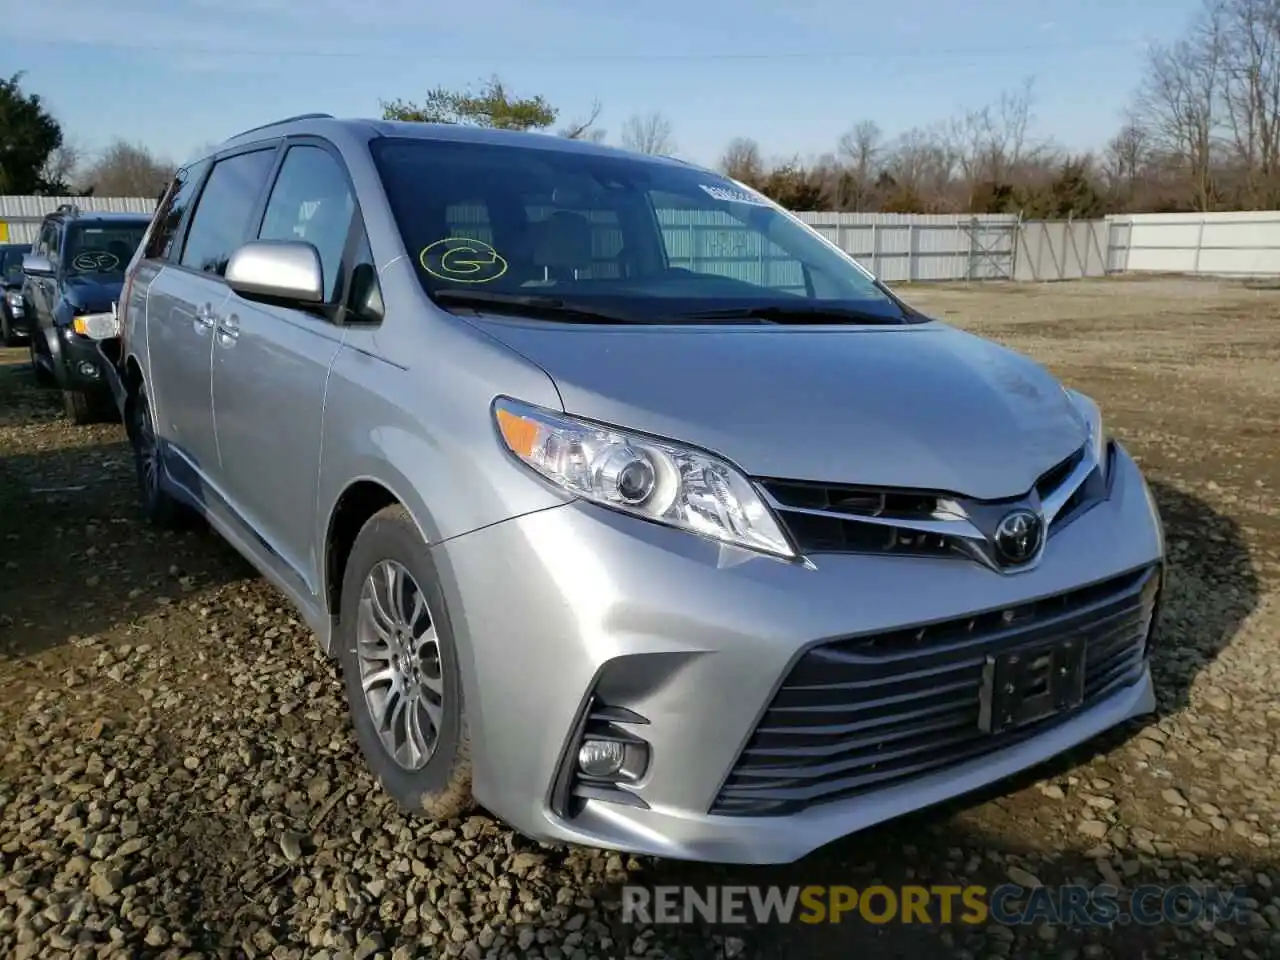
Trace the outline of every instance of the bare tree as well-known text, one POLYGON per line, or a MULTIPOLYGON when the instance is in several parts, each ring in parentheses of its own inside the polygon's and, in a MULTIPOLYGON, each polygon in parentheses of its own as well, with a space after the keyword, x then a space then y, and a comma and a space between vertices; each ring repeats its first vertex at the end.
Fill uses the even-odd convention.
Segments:
POLYGON ((83 152, 75 143, 65 140, 62 144, 51 151, 41 171, 40 176, 43 182, 52 186, 60 185, 68 190, 77 181, 77 174, 83 162, 83 152))
POLYGON ((101 196, 154 197, 166 186, 177 168, 171 161, 157 157, 144 145, 117 140, 89 167, 84 176, 84 183, 101 196))
POLYGON ((754 185, 760 182, 766 174, 765 166, 758 141, 747 137, 737 137, 729 142, 719 164, 721 171, 731 178, 754 185))
POLYGON ((660 112, 654 111, 644 115, 634 113, 624 124, 621 134, 622 145, 629 150, 652 155, 670 155, 676 150, 671 122, 660 112))
POLYGON ((595 126, 602 111, 602 106, 598 100, 593 102, 588 114, 585 119, 577 120, 557 132, 559 136, 569 139, 581 139, 596 143, 603 142, 606 135, 605 131, 595 126))
POLYGON ((872 198, 875 180, 880 171, 880 163, 884 150, 884 133, 875 121, 865 120, 858 123, 850 130, 841 136, 838 143, 838 152, 845 165, 848 177, 846 202, 856 211, 867 210, 872 198))
POLYGON ((1030 132, 1034 118, 1034 80, 1028 77, 1017 90, 1003 92, 996 103, 969 110, 949 125, 947 137, 951 151, 954 155, 966 193, 966 208, 971 207, 981 185, 1007 186, 1027 162, 1032 161, 1034 152, 1030 132))
POLYGON ((1210 0, 1209 17, 1216 16, 1221 24, 1222 96, 1225 121, 1230 130, 1232 165, 1237 168, 1245 203, 1257 207, 1271 207, 1280 202, 1280 0, 1210 0))
POLYGON ((1189 184, 1195 209, 1208 211, 1214 204, 1213 160, 1222 130, 1221 103, 1223 94, 1225 41, 1221 6, 1208 7, 1187 37, 1171 45, 1153 47, 1148 54, 1147 75, 1138 96, 1136 108, 1146 130, 1157 148, 1177 164, 1189 184))
POLYGON ((1138 193, 1138 187, 1152 165, 1152 144, 1146 130, 1138 120, 1131 116, 1124 123, 1119 131, 1109 141, 1102 158, 1101 170, 1107 186, 1117 201, 1126 209, 1132 206, 1138 193))
POLYGON ((900 201, 912 206, 924 206, 941 212, 954 206, 947 197, 957 166, 956 151, 945 130, 916 127, 905 132, 894 141, 885 164, 885 175, 891 183, 900 201))

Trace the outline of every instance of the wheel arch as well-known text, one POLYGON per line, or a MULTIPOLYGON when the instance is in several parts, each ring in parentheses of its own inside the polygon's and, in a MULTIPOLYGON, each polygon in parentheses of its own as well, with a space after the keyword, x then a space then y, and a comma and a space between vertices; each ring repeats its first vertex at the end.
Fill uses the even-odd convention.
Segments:
MULTIPOLYGON (((425 544, 434 542, 422 522, 421 507, 399 491, 406 489, 404 484, 390 483, 375 476, 360 476, 348 482, 336 499, 326 518, 322 548, 322 584, 324 609, 334 629, 341 613, 342 582, 352 548, 360 531, 374 514, 389 506, 402 506, 408 512, 425 544)), ((325 653, 331 654, 333 630, 331 627, 325 653)))

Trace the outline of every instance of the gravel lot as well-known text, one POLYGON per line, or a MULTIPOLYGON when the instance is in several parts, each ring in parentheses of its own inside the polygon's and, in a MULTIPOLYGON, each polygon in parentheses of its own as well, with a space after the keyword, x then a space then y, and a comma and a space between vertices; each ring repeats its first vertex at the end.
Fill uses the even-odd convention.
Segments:
POLYGON ((1156 664, 1161 714, 993 792, 851 838, 787 868, 719 868, 538 846, 479 814, 456 823, 407 823, 376 787, 355 752, 336 675, 282 599, 212 534, 157 535, 136 520, 130 458, 118 423, 75 428, 61 418, 54 394, 36 389, 19 350, 0 351, 0 951, 4 957, 498 957, 962 957, 1280 957, 1280 501, 1280 292, 1206 281, 1156 279, 1032 286, 942 286, 908 290, 908 297, 937 315, 1025 350, 1098 399, 1111 427, 1150 471, 1168 526, 1173 560, 1163 645, 1156 664), (616 905, 620 883, 1030 883, 1247 885, 1250 909, 1240 924, 1102 928, 866 925, 718 931, 623 925, 616 905))

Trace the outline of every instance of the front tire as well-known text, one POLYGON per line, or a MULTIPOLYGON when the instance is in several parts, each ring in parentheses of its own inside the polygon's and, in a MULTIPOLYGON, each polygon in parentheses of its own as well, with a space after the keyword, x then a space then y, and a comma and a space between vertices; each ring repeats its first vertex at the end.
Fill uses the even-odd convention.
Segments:
POLYGON ((98 408, 91 396, 82 390, 62 390, 64 405, 64 411, 67 417, 76 425, 86 425, 95 421, 98 408))
POLYGON ((14 346, 16 342, 8 309, 0 306, 0 345, 7 346, 14 346))
POLYGON ((42 386, 51 386, 54 382, 54 376, 41 364, 35 341, 36 333, 29 333, 29 356, 34 375, 38 384, 42 386))
POLYGON ((367 762, 385 790, 404 810, 439 821, 457 817, 472 807, 471 752, 456 645, 433 560, 408 511, 397 504, 373 515, 357 536, 344 573, 336 643, 356 739, 367 762))

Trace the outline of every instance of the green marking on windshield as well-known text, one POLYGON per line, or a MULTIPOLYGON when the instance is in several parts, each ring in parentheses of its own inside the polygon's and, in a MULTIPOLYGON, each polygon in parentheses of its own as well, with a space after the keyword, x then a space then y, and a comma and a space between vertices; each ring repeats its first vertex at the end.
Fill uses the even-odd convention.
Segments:
POLYGON ((507 272, 508 262, 489 244, 470 238, 450 237, 433 242, 420 252, 419 261, 425 271, 441 280, 465 283, 486 283, 497 279, 507 272))

